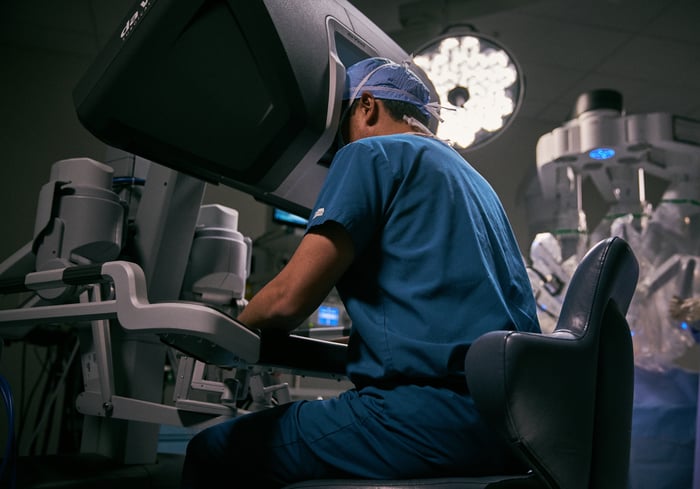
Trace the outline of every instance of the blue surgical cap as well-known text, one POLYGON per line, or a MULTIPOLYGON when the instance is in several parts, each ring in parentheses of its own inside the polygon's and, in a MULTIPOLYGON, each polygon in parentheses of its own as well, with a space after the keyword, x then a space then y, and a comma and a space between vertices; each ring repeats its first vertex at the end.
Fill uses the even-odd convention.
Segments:
POLYGON ((352 65, 346 70, 346 79, 343 100, 358 99, 364 91, 371 93, 376 98, 407 102, 418 107, 429 118, 431 114, 425 107, 430 103, 430 93, 428 89, 418 76, 405 66, 384 58, 373 57, 363 60, 352 65))

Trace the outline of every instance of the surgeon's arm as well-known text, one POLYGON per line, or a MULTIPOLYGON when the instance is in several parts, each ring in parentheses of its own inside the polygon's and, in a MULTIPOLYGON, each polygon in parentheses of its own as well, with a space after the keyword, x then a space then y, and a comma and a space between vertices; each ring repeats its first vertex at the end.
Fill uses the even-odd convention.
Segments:
POLYGON ((342 226, 334 222, 328 222, 310 229, 302 239, 296 251, 282 270, 252 298, 237 319, 248 327, 256 329, 279 329, 289 331, 295 328, 319 306, 349 266, 354 258, 354 247, 349 234, 342 226))

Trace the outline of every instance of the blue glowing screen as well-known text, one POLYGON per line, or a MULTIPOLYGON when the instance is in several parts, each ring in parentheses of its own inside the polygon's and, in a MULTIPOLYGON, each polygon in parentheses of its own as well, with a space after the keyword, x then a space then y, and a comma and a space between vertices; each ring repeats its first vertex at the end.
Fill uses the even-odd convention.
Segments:
POLYGON ((305 227, 308 222, 307 219, 302 217, 283 210, 278 208, 273 208, 273 220, 278 223, 288 225, 300 227, 305 227))
POLYGON ((338 307, 336 307, 325 305, 320 305, 318 312, 317 321, 319 326, 338 326, 340 318, 340 311, 338 307))

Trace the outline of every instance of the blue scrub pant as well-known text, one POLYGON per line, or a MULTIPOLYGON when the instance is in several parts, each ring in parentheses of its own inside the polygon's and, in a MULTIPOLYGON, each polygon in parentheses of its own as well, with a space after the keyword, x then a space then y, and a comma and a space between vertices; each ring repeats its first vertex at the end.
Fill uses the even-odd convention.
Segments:
POLYGON ((298 481, 325 478, 354 478, 395 479, 457 475, 480 475, 506 472, 521 469, 504 443, 483 424, 469 395, 442 388, 423 386, 402 386, 387 390, 370 387, 344 392, 338 398, 310 401, 299 401, 243 415, 208 428, 195 435, 188 445, 181 487, 185 489, 213 488, 224 482, 226 489, 245 488, 275 488, 298 481))

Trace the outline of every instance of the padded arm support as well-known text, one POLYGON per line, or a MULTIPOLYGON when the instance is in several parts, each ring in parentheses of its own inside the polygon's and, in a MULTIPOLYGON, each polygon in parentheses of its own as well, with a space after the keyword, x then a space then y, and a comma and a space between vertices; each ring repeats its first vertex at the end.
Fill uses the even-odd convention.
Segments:
POLYGON ((322 373, 326 376, 341 378, 345 376, 347 359, 347 346, 343 344, 288 334, 280 331, 263 331, 261 335, 260 357, 257 364, 291 370, 299 374, 307 373, 318 376, 322 373))
POLYGON ((32 325, 45 322, 103 319, 117 319, 124 329, 134 333, 157 334, 163 342, 209 364, 226 367, 255 364, 284 369, 301 374, 335 378, 344 377, 347 345, 315 339, 272 332, 261 335, 249 329, 233 318, 207 305, 181 301, 149 303, 145 277, 140 265, 124 261, 114 261, 102 264, 78 266, 31 273, 20 279, 0 283, 0 293, 29 291, 68 286, 79 286, 109 282, 114 284, 115 298, 94 303, 54 304, 0 311, 0 336, 6 334, 10 326, 32 325))

